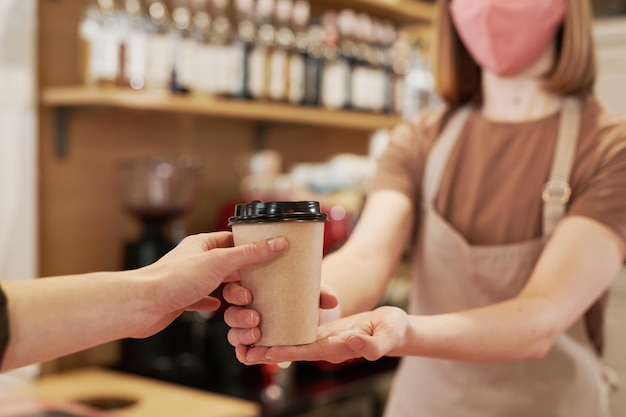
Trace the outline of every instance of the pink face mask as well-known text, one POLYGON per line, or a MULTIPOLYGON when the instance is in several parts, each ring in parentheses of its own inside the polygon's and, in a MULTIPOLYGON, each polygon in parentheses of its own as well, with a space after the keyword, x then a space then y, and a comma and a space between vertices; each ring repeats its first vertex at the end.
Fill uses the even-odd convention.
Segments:
POLYGON ((456 28, 465 46, 479 65, 499 75, 505 76, 517 74, 534 62, 549 45, 564 18, 567 7, 567 0, 453 0, 450 6, 450 12, 456 28))

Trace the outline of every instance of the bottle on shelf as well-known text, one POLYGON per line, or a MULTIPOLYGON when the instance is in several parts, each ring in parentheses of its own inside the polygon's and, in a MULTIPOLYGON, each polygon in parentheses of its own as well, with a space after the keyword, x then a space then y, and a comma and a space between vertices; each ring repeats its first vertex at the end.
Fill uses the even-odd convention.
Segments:
POLYGON ((406 38, 401 32, 398 32, 395 41, 393 45, 391 54, 392 58, 393 76, 392 82, 393 98, 393 113, 400 116, 404 115, 405 109, 406 97, 405 85, 406 87, 406 79, 409 63, 409 43, 406 38))
POLYGON ((321 78, 320 95, 320 103, 323 107, 331 109, 345 109, 348 105, 350 73, 350 66, 348 61, 342 53, 340 46, 340 32, 338 24, 338 16, 336 12, 332 11, 326 11, 322 17, 322 21, 324 29, 323 54, 323 66, 321 78))
POLYGON ((305 63, 308 52, 309 43, 308 32, 308 27, 310 16, 310 4, 308 0, 296 0, 293 7, 292 20, 291 24, 293 29, 294 36, 294 40, 289 59, 287 100, 292 104, 304 104, 305 94, 305 63))
POLYGON ((381 54, 385 77, 385 89, 384 112, 392 114, 401 114, 402 91, 398 88, 404 77, 400 71, 401 67, 396 69, 395 63, 394 48, 398 38, 398 33, 393 23, 387 21, 383 23, 383 28, 381 36, 381 54), (396 95, 401 95, 397 99, 396 95))
POLYGON ((271 100, 276 101, 287 101, 289 89, 289 66, 290 56, 295 45, 295 35, 290 25, 293 9, 293 0, 277 0, 275 11, 276 33, 275 47, 270 50, 269 63, 270 72, 269 76, 268 93, 271 100))
POLYGON ((356 59, 356 46, 355 37, 357 21, 357 15, 355 11, 351 9, 344 9, 340 11, 338 18, 338 26, 340 34, 340 43, 339 47, 341 56, 345 59, 348 65, 347 94, 346 103, 345 107, 348 109, 352 109, 352 104, 351 100, 352 94, 351 90, 352 86, 353 68, 354 70, 356 59))
POLYGON ((97 58, 95 52, 95 45, 97 37, 99 36, 101 16, 99 6, 95 0, 86 1, 82 11, 82 16, 79 22, 78 29, 78 70, 81 83, 88 85, 95 85, 97 76, 97 58))
POLYGON ((145 79, 147 89, 169 90, 171 82, 174 65, 174 38, 172 30, 170 14, 166 4, 163 0, 149 0, 148 9, 149 20, 147 40, 146 66, 145 79))
POLYGON ((121 37, 121 57, 119 77, 118 83, 122 86, 130 87, 137 90, 142 89, 145 85, 146 51, 147 47, 146 28, 146 16, 139 0, 124 0, 120 23, 121 37))
POLYGON ((236 20, 236 35, 233 41, 233 63, 235 76, 233 78, 232 93, 232 97, 241 99, 250 97, 250 93, 247 89, 248 65, 250 52, 256 40, 256 26, 254 20, 254 9, 255 5, 254 0, 235 0, 236 20))
POLYGON ((213 20, 210 35, 210 40, 213 57, 212 65, 207 69, 213 81, 213 93, 217 95, 226 96, 231 96, 233 93, 235 81, 244 77, 239 73, 235 73, 241 68, 235 64, 242 58, 233 55, 241 50, 235 49, 234 38, 235 31, 229 15, 231 2, 230 0, 212 0, 212 10, 213 20))
POLYGON ((369 44, 368 53, 369 70, 367 74, 368 80, 367 82, 370 86, 366 107, 366 110, 380 113, 385 111, 387 91, 387 78, 384 65, 384 54, 382 45, 383 39, 383 25, 381 21, 377 19, 372 19, 371 31, 367 37, 369 44))
POLYGON ((371 64, 369 60, 371 55, 369 41, 369 37, 372 30, 372 22, 370 16, 364 13, 357 13, 356 29, 354 33, 356 45, 354 49, 354 63, 352 73, 350 90, 351 94, 350 99, 350 105, 352 109, 359 110, 367 110, 371 95, 369 81, 371 78, 371 64))
POLYGON ((118 81, 120 70, 121 43, 120 38, 120 17, 115 2, 111 0, 100 0, 86 4, 84 15, 79 26, 79 34, 81 54, 82 55, 80 69, 82 81, 89 85, 115 85, 118 81))
POLYGON ((179 92, 184 93, 188 92, 193 82, 193 61, 195 58, 195 42, 191 35, 192 23, 192 13, 189 0, 172 0, 172 15, 174 43, 174 57, 171 87, 173 92, 179 92))
POLYGON ((430 107, 435 107, 438 103, 438 98, 435 92, 434 79, 422 53, 420 45, 416 44, 411 47, 408 70, 406 75, 404 91, 405 91, 405 99, 403 113, 404 119, 410 119, 414 117, 424 109, 430 107))
POLYGON ((248 71, 247 75, 248 85, 248 89, 252 98, 258 100, 264 100, 269 98, 270 62, 270 55, 275 43, 276 35, 276 28, 273 23, 272 18, 275 7, 275 0, 257 0, 256 14, 258 31, 257 32, 257 41, 250 52, 248 64, 248 71))
POLYGON ((192 23, 191 34, 195 47, 195 57, 193 57, 191 72, 193 76, 189 87, 192 93, 203 95, 212 93, 212 81, 210 75, 210 69, 213 64, 213 58, 212 47, 209 36, 212 23, 212 19, 208 7, 208 0, 192 0, 191 6, 192 14, 192 23))
POLYGON ((323 62, 323 55, 324 29, 319 20, 320 19, 312 19, 311 23, 308 30, 308 38, 309 42, 307 50, 307 56, 305 62, 305 91, 304 104, 312 106, 319 106, 320 102, 320 91, 323 62))

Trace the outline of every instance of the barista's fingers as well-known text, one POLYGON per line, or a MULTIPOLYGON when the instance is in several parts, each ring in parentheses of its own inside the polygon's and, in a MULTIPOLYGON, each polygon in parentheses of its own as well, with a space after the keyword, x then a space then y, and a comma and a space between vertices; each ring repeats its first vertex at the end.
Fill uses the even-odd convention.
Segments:
POLYGON ((249 305, 252 301, 252 295, 250 291, 246 288, 242 286, 237 282, 229 282, 223 289, 222 294, 225 300, 229 303, 234 305, 243 306, 249 305))
POLYGON ((266 364, 271 363, 277 363, 274 361, 270 360, 266 358, 266 354, 269 348, 265 347, 251 347, 243 345, 239 345, 235 347, 235 351, 237 359, 242 363, 248 365, 266 364))
POLYGON ((368 336, 360 334, 355 334, 346 338, 346 343, 349 348, 364 358, 370 361, 376 361, 386 354, 392 347, 393 336, 388 338, 381 334, 380 335, 368 336))
POLYGON ((253 310, 247 308, 232 306, 225 310, 224 315, 224 320, 228 326, 235 328, 239 328, 246 329, 259 327, 260 319, 259 313, 253 310))
POLYGON ((339 300, 333 290, 325 286, 321 286, 320 291, 320 309, 333 309, 339 305, 339 300))
POLYGON ((241 345, 252 345, 257 342, 260 338, 261 334, 259 328, 253 328, 249 329, 230 329, 227 336, 228 341, 232 346, 237 347, 241 345))
POLYGON ((235 347, 235 351, 237 359, 237 360, 243 364, 249 365, 253 364, 249 362, 246 360, 247 351, 249 350, 249 347, 244 345, 236 345, 235 347))
POLYGON ((264 364, 273 363, 278 363, 267 358, 267 353, 270 348, 262 346, 260 347, 252 347, 247 350, 246 357, 246 361, 252 363, 266 363, 264 364))

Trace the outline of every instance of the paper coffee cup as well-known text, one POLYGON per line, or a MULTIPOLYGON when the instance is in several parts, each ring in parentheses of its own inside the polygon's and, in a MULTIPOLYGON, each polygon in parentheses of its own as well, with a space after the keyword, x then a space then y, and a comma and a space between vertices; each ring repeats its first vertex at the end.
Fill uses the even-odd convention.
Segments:
POLYGON ((256 345, 263 346, 298 345, 310 343, 316 340, 319 321, 319 302, 324 229, 324 224, 327 220, 327 214, 321 213, 319 203, 311 201, 287 202, 268 202, 254 201, 247 204, 236 205, 234 216, 229 218, 229 224, 232 228, 235 245, 281 236, 287 238, 289 245, 284 254, 277 259, 268 263, 244 268, 240 272, 241 284, 252 292, 251 308, 259 312, 260 318, 261 339, 256 345))

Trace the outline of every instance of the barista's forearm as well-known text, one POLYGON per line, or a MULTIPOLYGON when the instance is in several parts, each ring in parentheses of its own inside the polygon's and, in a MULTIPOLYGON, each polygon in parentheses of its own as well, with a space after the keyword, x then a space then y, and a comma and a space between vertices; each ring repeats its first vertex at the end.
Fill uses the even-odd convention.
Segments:
POLYGON ((3 286, 8 302, 8 308, 10 339, 5 354, 1 370, 6 370, 32 363, 40 362, 72 353, 114 340, 130 336, 142 326, 142 321, 147 323, 152 316, 150 312, 149 297, 146 293, 150 286, 139 280, 134 279, 132 272, 86 274, 78 276, 48 278, 28 281, 4 282, 3 286))
POLYGON ((361 255, 349 248, 344 248, 324 259, 322 270, 322 281, 324 285, 332 289, 339 299, 340 316, 345 316, 372 309, 378 305, 384 295, 389 279, 393 273, 392 262, 385 262, 385 257, 361 255))
POLYGON ((466 361, 485 362, 538 359, 547 354, 561 331, 555 306, 547 299, 523 297, 516 298, 486 307, 456 313, 422 316, 410 316, 402 348, 391 353, 395 356, 419 356, 466 361))

